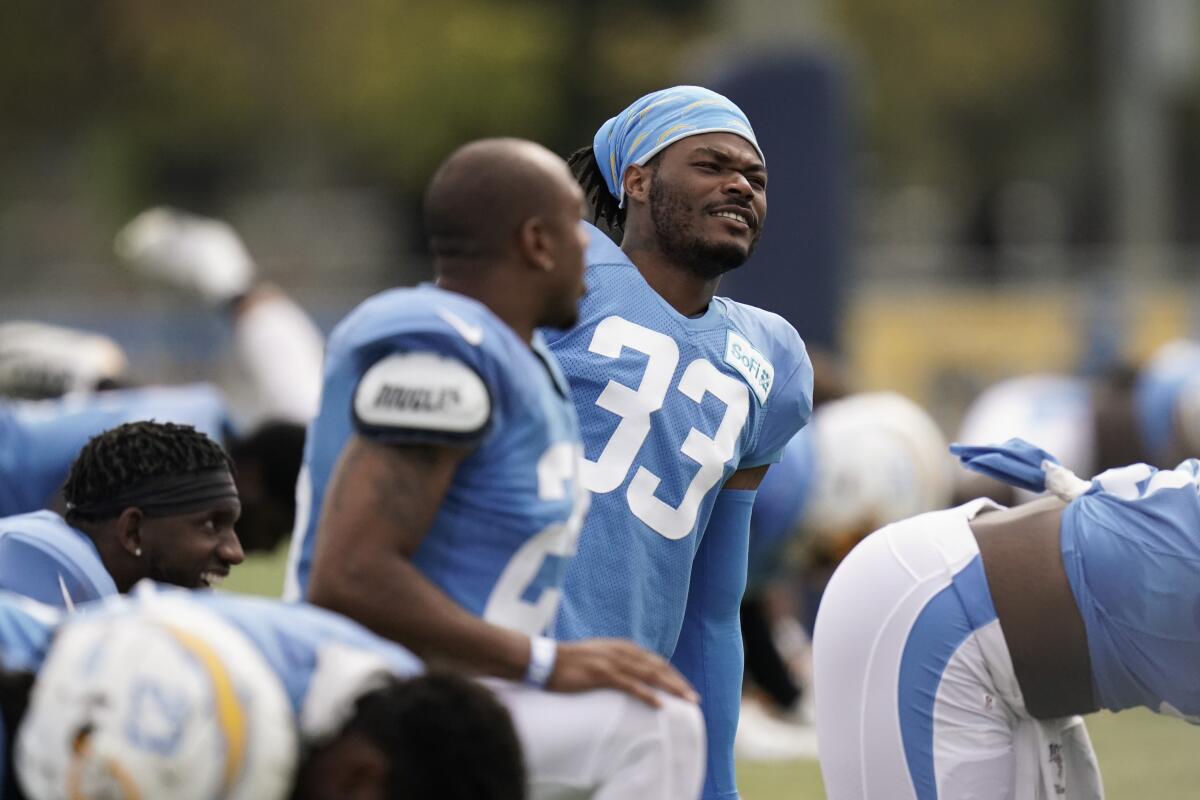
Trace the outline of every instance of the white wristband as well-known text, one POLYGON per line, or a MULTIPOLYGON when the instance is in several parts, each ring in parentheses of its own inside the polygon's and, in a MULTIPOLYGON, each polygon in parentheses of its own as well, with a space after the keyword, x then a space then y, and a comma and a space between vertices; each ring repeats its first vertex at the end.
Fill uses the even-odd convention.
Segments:
POLYGON ((544 687, 551 677, 555 666, 557 646, 554 640, 541 636, 535 636, 530 638, 530 657, 528 667, 524 679, 525 684, 540 687, 544 687))

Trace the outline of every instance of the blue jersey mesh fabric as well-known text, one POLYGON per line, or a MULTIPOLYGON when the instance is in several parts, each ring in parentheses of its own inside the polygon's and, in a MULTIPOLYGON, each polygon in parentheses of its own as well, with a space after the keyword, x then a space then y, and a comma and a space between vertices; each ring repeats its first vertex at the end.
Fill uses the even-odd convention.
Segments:
MULTIPOLYGON (((431 353, 469 367, 483 382, 491 398, 490 419, 473 443, 474 451, 460 465, 432 525, 413 558, 414 565, 463 607, 496 623, 532 634, 541 632, 551 622, 566 560, 574 549, 586 500, 579 478, 579 434, 574 410, 555 360, 537 335, 532 348, 482 305, 463 296, 430 286, 384 292, 355 309, 334 331, 327 350, 321 409, 308 431, 289 577, 288 597, 298 598, 306 591, 323 498, 339 454, 356 429, 350 407, 362 374, 383 358, 400 353, 431 353), (481 338, 472 343, 461 330, 479 330, 481 338), (303 498, 311 491, 312 503, 307 509, 303 498), (442 315, 449 311, 459 328, 442 315)), ((372 437, 377 433, 359 428, 358 432, 372 437)))
POLYGON ((217 615, 240 630, 254 644, 283 684, 295 713, 299 717, 323 652, 332 647, 363 651, 379 658, 398 676, 418 675, 424 668, 420 661, 406 649, 373 633, 357 623, 338 614, 308 604, 292 603, 220 592, 190 592, 176 588, 142 582, 131 594, 88 608, 87 613, 119 616, 160 601, 194 603, 217 615))
POLYGON ((0 589, 61 608, 117 594, 117 587, 105 567, 94 545, 86 535, 67 524, 63 518, 53 512, 43 511, 0 519, 0 589))
POLYGON ((0 517, 40 510, 60 487, 84 444, 92 437, 126 422, 149 420, 191 425, 218 442, 222 442, 229 430, 229 412, 223 396, 217 388, 205 383, 176 387, 158 387, 106 392, 38 402, 0 402, 0 517))
POLYGON ((1200 720, 1200 617, 1196 614, 1200 606, 1200 462, 1190 459, 1173 470, 1158 470, 1143 463, 1108 471, 1094 478, 1090 489, 1065 509, 1061 526, 1061 544, 1065 570, 1085 625, 1097 699, 1101 706, 1114 711, 1137 706, 1200 720))
POLYGON ((564 597, 555 631, 559 637, 625 636, 667 657, 674 650, 687 598, 693 557, 720 487, 735 470, 776 462, 786 444, 811 414, 812 369, 800 337, 783 318, 718 296, 702 316, 688 319, 672 309, 644 280, 622 251, 593 228, 588 253, 588 287, 577 328, 549 339, 569 381, 579 417, 585 451, 584 480, 594 497, 576 557, 569 563, 564 597))

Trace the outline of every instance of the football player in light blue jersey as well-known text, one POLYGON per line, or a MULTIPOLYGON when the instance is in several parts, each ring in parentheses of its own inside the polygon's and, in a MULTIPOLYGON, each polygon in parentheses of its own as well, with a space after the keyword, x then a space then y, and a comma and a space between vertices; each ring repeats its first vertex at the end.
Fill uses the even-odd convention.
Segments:
POLYGON ((823 588, 838 563, 864 536, 884 525, 945 506, 951 498, 954 463, 937 423, 920 407, 893 391, 850 394, 818 406, 808 426, 789 442, 782 460, 771 468, 758 491, 751 524, 749 581, 741 615, 745 645, 747 677, 774 702, 775 715, 766 714, 758 695, 746 697, 737 734, 738 754, 751 758, 815 757, 816 741, 809 705, 801 703, 799 686, 775 645, 781 622, 794 630, 792 658, 803 660, 803 629, 810 635, 823 588), (802 542, 805 566, 793 580, 779 581, 788 573, 786 552, 802 542), (803 590, 803 622, 786 616, 797 587, 803 590))
POLYGON ((380 674, 410 676, 424 672, 424 666, 409 650, 377 635, 342 615, 305 603, 295 603, 225 592, 191 592, 147 580, 139 582, 128 594, 111 597, 82 609, 79 613, 114 616, 148 610, 171 609, 184 605, 212 612, 236 628, 252 642, 281 681, 296 717, 307 714, 315 725, 336 721, 323 718, 333 710, 330 699, 319 696, 323 693, 344 691, 351 697, 361 686, 348 684, 368 685, 380 674), (337 683, 326 685, 326 670, 340 677, 337 683))
POLYGON ((294 505, 294 484, 302 454, 304 431, 299 425, 281 420, 264 423, 247 436, 235 435, 224 396, 214 385, 199 383, 172 387, 160 386, 69 395, 60 399, 36 401, 0 401, 0 517, 22 514, 59 506, 58 493, 74 459, 88 439, 128 421, 151 420, 188 425, 218 442, 226 443, 235 465, 244 512, 240 528, 246 551, 271 551, 291 528, 294 505))
POLYGON ((487 140, 463 146, 438 169, 426 194, 425 210, 438 284, 385 292, 363 303, 336 328, 329 341, 321 409, 309 432, 299 495, 312 509, 299 516, 289 572, 289 594, 338 610, 429 659, 449 660, 476 672, 527 683, 538 689, 497 683, 496 690, 512 711, 526 751, 534 797, 696 797, 704 748, 693 691, 664 660, 624 640, 556 643, 545 635, 557 609, 564 566, 573 553, 588 497, 579 480, 580 444, 575 412, 559 367, 536 328, 571 326, 583 291, 582 195, 562 160, 537 145, 517 140, 487 140))
POLYGON ((829 798, 933 799, 969 796, 989 800, 1038 796, 1103 798, 1100 776, 1081 716, 1101 708, 1115 711, 1140 706, 1200 723, 1200 686, 1194 665, 1200 656, 1200 629, 1194 612, 1200 602, 1200 462, 1191 459, 1168 471, 1141 464, 1107 470, 1090 481, 1081 480, 1045 452, 1017 438, 1002 445, 953 447, 967 467, 1047 497, 1007 510, 981 499, 951 510, 919 516, 876 532, 851 553, 834 576, 822 602, 815 635, 816 709, 822 767, 829 798))
POLYGON ((180 288, 222 310, 230 325, 230 347, 238 377, 229 396, 210 384, 114 389, 129 386, 126 357, 114 341, 96 334, 32 322, 0 323, 0 397, 59 397, 42 403, 0 402, 0 517, 56 506, 56 494, 77 452, 89 438, 126 421, 151 420, 191 425, 226 446, 236 465, 243 510, 239 532, 247 552, 270 551, 292 530, 296 476, 302 456, 304 429, 315 413, 320 387, 323 336, 302 309, 279 288, 257 280, 255 264, 237 233, 227 223, 164 208, 152 208, 138 215, 117 234, 116 255, 140 275, 180 288))
POLYGON ((803 344, 793 327, 779 316, 714 295, 722 275, 748 260, 762 232, 766 209, 766 164, 746 116, 728 99, 700 87, 680 86, 644 96, 599 128, 592 145, 575 153, 570 161, 592 204, 593 219, 613 232, 619 247, 593 227, 587 255, 588 290, 576 328, 548 338, 572 387, 585 447, 584 483, 595 495, 577 556, 569 565, 557 630, 561 637, 626 636, 672 660, 700 691, 706 716, 710 756, 705 798, 735 797, 732 750, 743 669, 738 609, 745 583, 749 518, 758 482, 811 413, 812 369, 803 344))
POLYGON ((80 452, 63 489, 67 505, 65 518, 49 511, 0 518, 0 588, 55 606, 66 607, 126 591, 144 577, 192 588, 217 586, 244 557, 233 526, 241 509, 228 458, 218 444, 189 426, 141 422, 119 426, 91 439, 80 452))
POLYGON ((218 442, 225 440, 232 430, 224 397, 216 387, 208 383, 171 387, 155 387, 71 394, 59 399, 36 401, 0 401, 0 517, 35 511, 50 506, 81 449, 92 437, 126 422, 151 419, 189 425, 218 442))
MULTIPOLYGON (((288 796, 298 800, 367 797, 424 797, 512 799, 522 797, 524 779, 519 746, 508 714, 485 689, 452 675, 421 675, 423 667, 411 653, 340 616, 311 606, 224 594, 183 592, 143 582, 130 595, 109 600, 62 619, 60 634, 52 611, 21 598, 0 597, 0 646, 30 650, 22 668, 37 672, 27 715, 8 714, 4 701, 30 689, 11 672, 0 676, 0 707, 5 709, 6 732, 21 728, 14 759, 27 797, 63 797, 62 787, 87 759, 119 765, 126 796, 261 799, 288 796), (183 794, 176 775, 181 767, 188 768, 188 788, 183 794), (216 734, 218 748, 195 749, 216 734), (70 747, 85 734, 88 748, 70 747)), ((80 795, 101 796, 104 777, 84 770, 72 780, 93 787, 80 795)))

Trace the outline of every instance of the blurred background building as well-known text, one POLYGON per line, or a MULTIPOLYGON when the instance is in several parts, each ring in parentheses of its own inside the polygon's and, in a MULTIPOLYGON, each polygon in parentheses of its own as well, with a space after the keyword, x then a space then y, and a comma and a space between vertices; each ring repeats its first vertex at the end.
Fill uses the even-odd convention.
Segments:
POLYGON ((485 134, 532 137, 565 154, 587 142, 600 122, 643 93, 676 82, 705 82, 744 104, 763 140, 771 173, 769 232, 755 260, 727 280, 726 291, 785 313, 807 339, 845 357, 856 389, 897 389, 929 405, 950 431, 975 390, 996 378, 1025 370, 1096 371, 1196 328, 1200 313, 1195 267, 1200 236, 1200 11, 1195 0, 1011 0, 1002 4, 932 0, 550 1, 272 0, 180 4, 140 0, 6 0, 0 17, 0 319, 34 318, 104 330, 126 347, 145 378, 170 379, 208 373, 222 327, 205 309, 137 283, 116 268, 111 236, 134 212, 162 202, 228 219, 242 232, 265 275, 289 288, 326 327, 371 291, 427 277, 419 220, 420 189, 438 161, 459 143, 485 134))

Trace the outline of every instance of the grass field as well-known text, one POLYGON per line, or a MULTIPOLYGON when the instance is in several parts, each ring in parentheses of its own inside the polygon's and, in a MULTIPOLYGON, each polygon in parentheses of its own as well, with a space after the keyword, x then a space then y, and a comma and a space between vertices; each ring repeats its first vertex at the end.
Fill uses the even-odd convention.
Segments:
MULTIPOLYGON (((1103 713, 1089 717, 1088 726, 1096 748, 1105 782, 1106 796, 1112 800, 1193 800, 1200 797, 1200 731, 1182 722, 1143 711, 1129 711, 1118 715, 1103 713)), ((818 800, 825 797, 816 761, 796 761, 781 763, 739 764, 739 784, 745 800, 818 800)))
MULTIPOLYGON (((1182 722, 1141 711, 1132 711, 1116 715, 1104 713, 1089 717, 1089 729, 1096 747, 1104 776, 1107 797, 1111 800, 1193 800, 1200 797, 1200 730, 1182 722)), ((819 800, 825 797, 816 761, 739 764, 739 784, 745 800, 819 800)), ((282 551, 271 556, 251 559, 234 570, 225 585, 229 590, 277 596, 281 590, 286 553, 282 551)))

